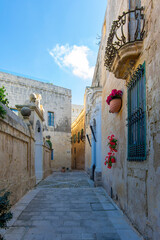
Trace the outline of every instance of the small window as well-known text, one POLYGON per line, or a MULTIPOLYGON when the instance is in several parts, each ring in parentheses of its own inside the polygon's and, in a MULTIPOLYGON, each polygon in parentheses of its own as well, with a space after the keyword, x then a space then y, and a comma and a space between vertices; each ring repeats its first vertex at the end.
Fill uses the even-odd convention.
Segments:
POLYGON ((76 154, 76 148, 74 148, 74 154, 76 154))
POLYGON ((74 136, 74 143, 76 143, 76 133, 74 136))
POLYGON ((146 159, 146 95, 145 90, 146 92, 145 77, 145 66, 144 64, 139 66, 131 78, 129 83, 128 86, 128 160, 131 161, 142 161, 146 159))
POLYGON ((48 126, 54 126, 54 113, 52 112, 48 112, 48 126))
POLYGON ((81 140, 83 140, 83 132, 84 132, 82 128, 81 133, 81 140))
POLYGON ((80 141, 80 132, 78 132, 78 144, 80 141))

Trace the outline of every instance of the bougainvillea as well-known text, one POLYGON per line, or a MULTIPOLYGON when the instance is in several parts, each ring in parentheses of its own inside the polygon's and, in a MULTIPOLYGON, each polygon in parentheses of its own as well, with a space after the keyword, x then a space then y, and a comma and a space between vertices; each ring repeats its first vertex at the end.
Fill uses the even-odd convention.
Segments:
POLYGON ((111 169, 112 165, 112 164, 116 162, 115 153, 116 151, 117 153, 117 140, 113 134, 110 136, 109 135, 107 139, 109 140, 108 144, 110 151, 109 150, 107 157, 106 155, 104 164, 107 165, 107 168, 111 169))
POLYGON ((108 96, 106 101, 108 105, 110 105, 110 101, 115 98, 121 98, 123 93, 122 92, 121 90, 113 89, 110 95, 108 96))

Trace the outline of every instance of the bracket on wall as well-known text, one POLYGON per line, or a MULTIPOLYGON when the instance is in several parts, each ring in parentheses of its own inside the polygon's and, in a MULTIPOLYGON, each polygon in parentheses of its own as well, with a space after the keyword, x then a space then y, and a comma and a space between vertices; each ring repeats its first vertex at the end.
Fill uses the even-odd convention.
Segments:
POLYGON ((88 135, 89 134, 86 134, 88 142, 89 142, 90 148, 91 146, 91 144, 90 139, 88 135))
POLYGON ((96 143, 96 139, 94 131, 92 126, 90 124, 90 128, 94 138, 94 139, 96 143))

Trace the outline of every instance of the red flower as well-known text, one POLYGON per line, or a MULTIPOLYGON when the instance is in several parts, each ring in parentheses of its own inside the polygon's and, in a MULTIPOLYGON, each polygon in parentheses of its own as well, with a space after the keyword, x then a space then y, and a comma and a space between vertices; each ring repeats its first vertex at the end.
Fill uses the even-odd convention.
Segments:
POLYGON ((106 165, 108 162, 109 161, 105 161, 104 164, 106 165))
POLYGON ((107 137, 107 138, 109 141, 108 143, 110 151, 109 150, 107 157, 106 155, 104 164, 107 165, 107 168, 111 169, 112 165, 112 163, 115 163, 116 162, 115 153, 116 151, 117 153, 117 148, 116 150, 117 144, 117 140, 113 134, 112 135, 107 137))
POLYGON ((110 165, 108 165, 107 168, 111 169, 112 166, 110 165))
POLYGON ((115 158, 111 158, 111 162, 114 163, 115 163, 115 158))

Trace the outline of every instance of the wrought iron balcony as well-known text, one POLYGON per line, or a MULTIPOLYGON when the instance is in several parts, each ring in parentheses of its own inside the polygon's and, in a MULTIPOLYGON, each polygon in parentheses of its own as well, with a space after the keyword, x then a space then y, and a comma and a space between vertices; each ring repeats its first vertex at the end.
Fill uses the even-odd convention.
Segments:
POLYGON ((113 22, 110 33, 108 39, 106 48, 105 53, 105 65, 107 70, 114 73, 117 78, 120 78, 125 79, 128 77, 129 69, 134 65, 142 50, 142 43, 144 36, 144 29, 145 23, 144 12, 144 8, 142 7, 140 8, 135 8, 134 10, 130 10, 127 12, 123 12, 122 16, 118 16, 118 20, 114 21, 113 22))

